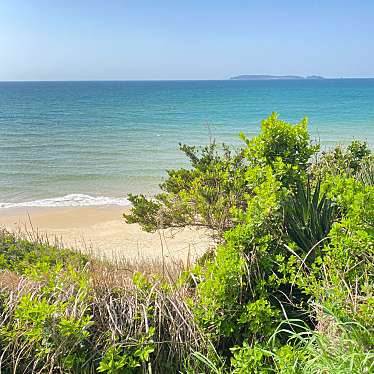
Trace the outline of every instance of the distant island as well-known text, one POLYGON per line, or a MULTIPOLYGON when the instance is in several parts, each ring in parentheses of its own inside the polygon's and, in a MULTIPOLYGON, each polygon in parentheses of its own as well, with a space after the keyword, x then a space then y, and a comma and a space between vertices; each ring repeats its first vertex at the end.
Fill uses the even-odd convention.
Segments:
POLYGON ((273 75, 237 75, 239 76, 230 77, 230 80, 292 80, 313 79, 325 79, 324 77, 315 75, 307 76, 306 77, 294 75, 283 75, 279 76, 273 75))

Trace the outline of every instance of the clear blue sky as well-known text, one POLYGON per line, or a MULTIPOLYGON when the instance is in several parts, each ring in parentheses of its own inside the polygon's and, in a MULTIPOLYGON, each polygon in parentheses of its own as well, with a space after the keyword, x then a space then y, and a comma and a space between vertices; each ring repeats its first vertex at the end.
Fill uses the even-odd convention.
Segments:
POLYGON ((260 0, 254 1, 166 0, 0 0, 0 80, 75 80, 98 79, 222 79, 239 74, 317 74, 333 77, 374 77, 374 0, 260 0))

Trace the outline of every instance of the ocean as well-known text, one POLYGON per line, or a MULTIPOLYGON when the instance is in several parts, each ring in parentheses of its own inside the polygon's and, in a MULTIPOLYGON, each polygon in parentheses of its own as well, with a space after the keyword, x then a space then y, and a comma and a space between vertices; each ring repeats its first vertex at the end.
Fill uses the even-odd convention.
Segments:
POLYGON ((127 205, 126 195, 131 192, 151 195, 158 191, 158 185, 166 175, 165 170, 185 165, 186 159, 178 148, 178 142, 203 146, 213 139, 236 146, 241 144, 239 132, 252 136, 258 133, 261 121, 275 110, 283 120, 297 122, 306 115, 309 119, 309 128, 313 139, 326 148, 339 144, 347 144, 353 139, 365 140, 374 148, 374 79, 328 79, 322 80, 250 81, 135 81, 51 82, 0 82, 0 207, 102 205, 110 204, 127 205))

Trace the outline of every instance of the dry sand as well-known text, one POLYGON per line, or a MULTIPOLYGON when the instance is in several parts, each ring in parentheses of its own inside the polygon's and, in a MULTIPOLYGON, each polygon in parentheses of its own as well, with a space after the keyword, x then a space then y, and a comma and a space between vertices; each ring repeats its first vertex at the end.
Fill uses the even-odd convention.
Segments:
POLYGON ((58 242, 67 247, 82 251, 87 251, 100 258, 131 259, 136 257, 149 259, 157 258, 178 259, 185 261, 200 255, 213 243, 205 231, 193 229, 186 229, 176 232, 165 230, 151 234, 142 231, 138 224, 127 225, 122 217, 125 208, 113 206, 103 206, 101 207, 75 207, 53 208, 22 208, 0 209, 0 226, 12 231, 21 231, 21 233, 32 233, 48 237, 49 242, 58 242))

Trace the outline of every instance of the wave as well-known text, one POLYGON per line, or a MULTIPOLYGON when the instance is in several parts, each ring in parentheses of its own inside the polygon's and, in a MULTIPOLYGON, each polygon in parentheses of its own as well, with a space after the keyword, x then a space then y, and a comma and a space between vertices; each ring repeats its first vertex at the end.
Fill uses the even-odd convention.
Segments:
POLYGON ((92 206, 114 205, 121 206, 129 206, 131 205, 130 201, 125 198, 118 198, 102 196, 98 196, 96 197, 88 195, 82 194, 68 194, 68 195, 60 197, 44 199, 29 201, 25 202, 9 203, 0 203, 0 208, 30 207, 69 207, 92 206))

